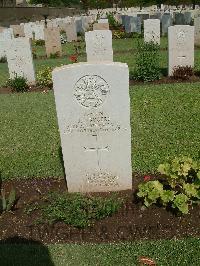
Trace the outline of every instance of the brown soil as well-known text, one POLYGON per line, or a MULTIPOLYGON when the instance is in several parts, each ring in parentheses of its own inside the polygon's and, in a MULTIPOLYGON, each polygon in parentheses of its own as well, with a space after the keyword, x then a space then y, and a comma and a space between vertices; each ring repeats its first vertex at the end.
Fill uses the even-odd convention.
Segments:
MULTIPOLYGON (((24 213, 24 208, 31 203, 37 202, 42 203, 42 197, 51 191, 58 191, 62 192, 66 190, 66 185, 64 179, 58 179, 50 178, 48 179, 16 180, 4 182, 3 185, 5 191, 9 192, 12 184, 16 189, 19 199, 13 211, 4 213, 0 217, 0 240, 20 237, 29 240, 39 241, 44 244, 55 243, 80 243, 84 242, 93 243, 112 242, 129 241, 143 239, 152 239, 150 240, 161 239, 182 238, 188 236, 200 236, 200 206, 196 206, 190 209, 190 214, 183 216, 177 216, 161 207, 153 206, 145 210, 141 210, 142 204, 134 201, 134 191, 127 191, 119 192, 119 196, 125 198, 123 207, 115 214, 100 221, 96 221, 92 227, 84 229, 78 229, 60 222, 51 226, 47 224, 37 225, 36 221, 39 217, 39 213, 35 211, 28 215, 24 213)), ((133 180, 138 180, 134 182, 133 187, 137 187, 137 183, 142 181, 143 177, 135 175, 133 180)), ((103 197, 108 197, 110 193, 96 193, 103 197)))

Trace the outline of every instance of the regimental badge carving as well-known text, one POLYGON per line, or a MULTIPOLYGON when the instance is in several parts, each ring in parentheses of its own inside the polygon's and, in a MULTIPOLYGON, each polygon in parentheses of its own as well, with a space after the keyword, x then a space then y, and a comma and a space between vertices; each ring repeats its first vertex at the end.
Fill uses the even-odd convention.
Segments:
POLYGON ((121 129, 121 127, 119 124, 112 122, 110 117, 106 115, 102 112, 92 112, 94 113, 89 113, 80 118, 76 124, 70 125, 67 126, 64 133, 66 134, 74 132, 83 132, 87 133, 96 134, 100 132, 117 131, 121 129))
POLYGON ((109 86, 105 80, 99 76, 95 75, 86 75, 79 79, 76 83, 74 89, 74 95, 79 104, 83 106, 83 107, 92 108, 102 105, 106 98, 108 93, 109 93, 109 86))
POLYGON ((119 186, 118 181, 119 178, 116 176, 114 176, 111 174, 103 172, 97 172, 99 173, 88 174, 86 175, 87 183, 90 185, 101 187, 114 187, 119 186))
POLYGON ((183 45, 185 42, 186 35, 184 31, 181 31, 177 33, 177 38, 178 44, 183 45))

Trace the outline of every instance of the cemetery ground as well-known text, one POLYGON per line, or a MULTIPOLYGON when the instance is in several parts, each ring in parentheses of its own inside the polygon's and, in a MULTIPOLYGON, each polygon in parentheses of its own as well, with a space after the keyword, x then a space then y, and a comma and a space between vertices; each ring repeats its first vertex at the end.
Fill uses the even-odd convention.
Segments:
MULTIPOLYGON (((25 206, 35 202, 42 203, 49 190, 65 191, 64 173, 53 91, 43 91, 10 95, 6 93, 0 95, 0 126, 1 130, 0 147, 0 166, 2 173, 3 185, 8 193, 12 183, 15 188, 19 198, 14 212, 7 212, 0 217, 1 239, 8 239, 16 236, 16 234, 22 238, 13 238, 12 240, 21 243, 17 245, 10 245, 8 240, 7 245, 0 245, 0 264, 6 257, 7 263, 1 265, 11 265, 14 257, 16 265, 60 265, 78 265, 113 265, 137 265, 140 256, 150 257, 159 265, 199 265, 199 207, 190 208, 190 214, 182 216, 177 216, 171 212, 157 206, 151 207, 145 210, 141 210, 141 204, 134 201, 131 192, 120 192, 117 196, 124 199, 123 207, 116 213, 109 217, 95 222, 93 227, 84 229, 78 229, 60 222, 53 226, 36 223, 39 212, 24 213, 25 206), (42 243, 34 246, 23 245, 30 237, 33 243, 42 243), (23 258, 20 257, 23 252, 23 258)), ((173 157, 182 154, 198 158, 200 140, 199 135, 200 113, 199 109, 200 103, 199 82, 194 83, 159 84, 155 85, 146 83, 130 86, 132 143, 132 160, 133 180, 134 188, 147 175, 155 176, 159 164, 165 162, 167 157, 173 157)), ((113 40, 114 56, 114 61, 124 62, 128 63, 130 70, 134 70, 134 39, 113 40)), ((44 49, 36 46, 36 52, 41 58, 35 60, 36 72, 44 65, 53 67, 70 63, 69 56, 75 52, 73 44, 63 45, 68 53, 61 58, 49 59, 44 59, 44 49)), ((166 39, 163 37, 161 45, 161 66, 164 70, 167 66, 166 39)), ((0 72, 4 74, 0 78, 0 84, 2 88, 8 78, 8 72, 6 63, 0 63, 0 72)), ((199 64, 200 50, 195 49, 195 68, 200 70, 199 64)), ((85 61, 87 56, 82 52, 78 60, 85 61)), ((100 195, 104 198, 110 198, 111 194, 104 193, 100 195)))

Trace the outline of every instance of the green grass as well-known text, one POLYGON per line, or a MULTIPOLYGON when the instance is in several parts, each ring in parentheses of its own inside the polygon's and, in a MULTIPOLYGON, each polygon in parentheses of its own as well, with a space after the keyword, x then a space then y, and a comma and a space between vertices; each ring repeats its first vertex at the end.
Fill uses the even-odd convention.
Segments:
MULTIPOLYGON (((160 163, 164 162, 168 156, 174 157, 180 154, 197 156, 199 151, 200 143, 199 127, 200 123, 200 84, 196 83, 188 84, 150 85, 136 86, 130 87, 131 109, 132 145, 132 168, 134 172, 141 172, 143 173, 155 171, 160 163)), ((58 177, 64 175, 60 155, 60 143, 53 92, 45 93, 30 93, 6 95, 0 95, 0 126, 1 130, 0 141, 0 168, 3 172, 3 176, 7 179, 15 177, 25 178, 30 177, 46 177, 53 176, 58 177)))
POLYGON ((196 266, 200 265, 200 240, 196 239, 188 238, 189 239, 176 241, 176 240, 153 241, 149 242, 145 241, 120 244, 104 244, 96 245, 89 244, 85 245, 71 244, 61 245, 61 244, 45 246, 41 245, 0 245, 0 265, 5 266, 25 266, 29 265, 34 266, 78 266, 76 265, 85 266, 110 266, 114 265, 139 266, 138 259, 141 256, 146 256, 152 258, 158 266, 196 266))

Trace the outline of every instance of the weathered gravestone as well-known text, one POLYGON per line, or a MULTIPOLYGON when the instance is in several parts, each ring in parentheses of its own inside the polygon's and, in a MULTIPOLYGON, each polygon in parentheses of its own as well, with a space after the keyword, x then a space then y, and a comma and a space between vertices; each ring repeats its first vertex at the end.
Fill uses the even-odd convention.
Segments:
POLYGON ((185 25, 176 25, 168 28, 168 53, 169 53, 168 57, 169 63, 168 68, 169 76, 173 75, 174 68, 178 67, 179 66, 189 66, 193 67, 194 65, 194 28, 193 26, 185 25))
POLYGON ((10 25, 10 28, 14 29, 13 30, 14 36, 17 37, 24 37, 25 35, 24 30, 24 26, 22 25, 10 25))
POLYGON ((144 20, 149 19, 150 15, 151 14, 145 13, 147 14, 143 13, 141 14, 137 14, 137 18, 138 16, 141 20, 141 22, 142 24, 144 20))
POLYGON ((108 23, 108 19, 104 18, 102 18, 98 20, 98 23, 108 23))
POLYGON ((200 46, 200 17, 196 17, 195 19, 194 17, 194 21, 195 33, 195 45, 196 45, 200 46))
POLYGON ((192 21, 192 13, 190 12, 185 12, 184 15, 185 19, 185 23, 186 25, 190 25, 192 21))
POLYGON ((93 30, 109 30, 109 24, 107 23, 94 23, 93 26, 93 30))
POLYGON ((86 46, 87 60, 88 62, 103 61, 113 61, 112 39, 112 32, 109 30, 98 30, 94 31, 86 32, 85 35, 86 46))
POLYGON ((85 192, 114 191, 131 189, 132 185, 131 160, 131 141, 130 118, 129 83, 129 73, 127 64, 108 62, 104 63, 83 63, 70 65, 58 68, 53 71, 53 76, 54 90, 58 121, 61 139, 63 156, 68 189, 69 192, 85 192))
POLYGON ((174 23, 176 25, 185 25, 186 24, 185 21, 185 17, 183 13, 175 13, 175 15, 174 20, 175 18, 174 23))
POLYGON ((76 25, 73 20, 72 22, 65 24, 65 30, 67 38, 67 42, 77 41, 77 38, 76 25))
POLYGON ((156 44, 160 44, 160 20, 158 19, 148 19, 144 21, 144 41, 147 42, 154 42, 156 44))
POLYGON ((8 48, 7 42, 13 39, 14 37, 13 29, 5 28, 3 28, 0 33, 0 59, 6 57, 6 51, 8 48))
POLYGON ((35 40, 44 40, 44 29, 45 29, 44 25, 39 25, 35 24, 33 28, 34 30, 34 34, 35 40))
POLYGON ((45 43, 46 53, 47 57, 51 57, 49 56, 56 54, 61 57, 62 53, 61 41, 59 28, 45 28, 44 31, 44 35, 45 43))
POLYGON ((26 78, 29 84, 35 84, 35 74, 32 55, 30 39, 21 37, 8 41, 8 47, 6 51, 6 53, 8 65, 9 70, 10 78, 14 78, 16 76, 14 75, 21 76, 25 78, 26 78))
POLYGON ((162 34, 163 36, 168 34, 168 27, 172 26, 173 22, 173 20, 170 14, 169 13, 165 13, 165 15, 164 13, 161 20, 162 26, 162 34))
POLYGON ((76 28, 76 32, 79 33, 84 33, 84 31, 81 18, 75 18, 76 28))

